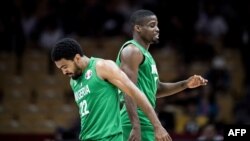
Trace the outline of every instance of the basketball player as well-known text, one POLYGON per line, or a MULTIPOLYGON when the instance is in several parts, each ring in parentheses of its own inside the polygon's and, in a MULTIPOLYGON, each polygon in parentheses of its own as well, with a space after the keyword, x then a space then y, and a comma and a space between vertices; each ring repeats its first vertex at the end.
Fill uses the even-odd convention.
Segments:
MULTIPOLYGON (((128 41, 123 44, 120 50, 116 61, 119 66, 136 85, 146 96, 152 106, 155 107, 156 98, 165 97, 170 95, 175 94, 187 88, 194 88, 205 85, 207 84, 207 80, 198 75, 192 76, 186 80, 174 83, 164 83, 159 80, 159 78, 155 62, 153 58, 148 50, 151 44, 157 43, 159 38, 159 34, 158 21, 156 15, 152 11, 146 10, 138 10, 133 13, 130 19, 130 23, 132 28, 133 39, 128 41)), ((148 118, 145 114, 145 112, 138 108, 131 98, 125 95, 124 96, 125 104, 121 110, 121 118, 124 135, 124 140, 139 141, 154 141, 154 131, 153 127, 148 118)))

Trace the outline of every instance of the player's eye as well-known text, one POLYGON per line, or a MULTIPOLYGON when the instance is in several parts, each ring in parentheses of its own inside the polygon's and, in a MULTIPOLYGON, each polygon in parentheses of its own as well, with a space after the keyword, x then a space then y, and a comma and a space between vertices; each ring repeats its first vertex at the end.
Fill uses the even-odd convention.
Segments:
POLYGON ((67 69, 67 66, 63 66, 62 68, 63 70, 67 69))

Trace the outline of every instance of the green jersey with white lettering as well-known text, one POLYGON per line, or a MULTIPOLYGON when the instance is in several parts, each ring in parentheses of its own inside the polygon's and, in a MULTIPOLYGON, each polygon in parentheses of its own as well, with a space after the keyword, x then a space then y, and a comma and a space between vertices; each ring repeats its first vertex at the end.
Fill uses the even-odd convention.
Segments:
POLYGON ((79 108, 79 112, 81 120, 81 129, 79 137, 80 140, 101 140, 108 137, 113 136, 117 134, 122 134, 122 129, 121 124, 119 104, 119 97, 117 88, 112 84, 104 80, 97 76, 96 69, 96 62, 99 60, 96 58, 91 58, 88 65, 80 77, 76 80, 71 79, 70 84, 75 96, 75 100, 79 108))
MULTIPOLYGON (((156 68, 156 64, 153 58, 149 52, 138 43, 134 40, 130 40, 123 44, 123 45, 119 53, 117 58, 116 62, 120 67, 121 62, 120 57, 121 52, 123 49, 125 47, 130 44, 132 44, 139 48, 144 57, 144 59, 142 63, 140 64, 138 72, 137 84, 136 84, 139 89, 144 93, 151 104, 155 109, 156 95, 156 94, 158 86, 158 81, 159 81, 158 77, 158 73, 156 68)), ((141 124, 141 126, 152 126, 151 122, 150 121, 140 108, 138 108, 137 111, 141 124)), ((128 114, 126 110, 126 106, 122 106, 124 107, 121 110, 121 114, 122 126, 131 124, 130 121, 128 114)), ((120 100, 122 101, 125 99, 123 98, 120 100)))

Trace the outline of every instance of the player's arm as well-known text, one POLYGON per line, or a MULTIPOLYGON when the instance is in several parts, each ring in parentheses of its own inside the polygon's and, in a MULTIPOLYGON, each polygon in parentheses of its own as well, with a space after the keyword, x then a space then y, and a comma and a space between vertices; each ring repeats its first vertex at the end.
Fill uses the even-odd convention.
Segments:
MULTIPOLYGON (((120 67, 130 79, 135 85, 137 83, 138 73, 139 66, 143 60, 143 56, 139 49, 133 45, 131 44, 122 50, 120 58, 121 59, 121 63, 120 67)), ((124 95, 125 103, 128 114, 129 117, 132 125, 132 131, 134 132, 131 132, 130 138, 137 140, 140 140, 141 135, 140 123, 137 112, 137 106, 131 98, 130 96, 126 95, 124 95)))
POLYGON ((199 75, 194 75, 185 80, 174 83, 167 83, 159 82, 158 87, 157 94, 157 98, 168 96, 175 94, 188 88, 195 88, 201 86, 206 85, 208 81, 199 75))
POLYGON ((155 130, 155 135, 157 140, 171 140, 170 136, 168 134, 164 128, 162 126, 153 108, 150 104, 146 97, 136 86, 127 76, 113 61, 107 60, 101 60, 97 62, 96 67, 97 75, 101 78, 108 81, 116 86, 126 94, 130 96, 137 104, 148 117, 153 125, 155 130))

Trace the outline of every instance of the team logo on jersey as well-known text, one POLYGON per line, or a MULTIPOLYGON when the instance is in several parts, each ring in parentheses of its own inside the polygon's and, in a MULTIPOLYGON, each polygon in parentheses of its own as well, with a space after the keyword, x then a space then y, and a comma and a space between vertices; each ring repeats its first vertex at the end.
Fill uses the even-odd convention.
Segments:
POLYGON ((92 71, 91 70, 87 70, 86 74, 85 75, 85 79, 88 79, 86 80, 90 79, 91 75, 92 77, 92 71))

